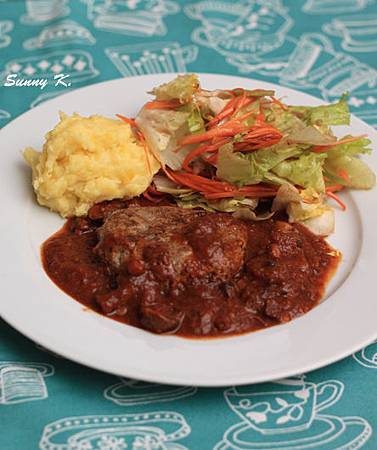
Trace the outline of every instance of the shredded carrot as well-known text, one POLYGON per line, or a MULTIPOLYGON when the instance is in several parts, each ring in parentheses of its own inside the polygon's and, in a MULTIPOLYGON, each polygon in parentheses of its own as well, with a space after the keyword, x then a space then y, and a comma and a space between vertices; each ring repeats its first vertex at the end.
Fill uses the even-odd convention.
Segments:
POLYGON ((341 169, 338 171, 338 175, 347 183, 351 180, 350 179, 349 175, 345 170, 341 169))
POLYGON ((157 203, 161 201, 161 198, 157 198, 157 199, 152 197, 146 190, 142 195, 147 199, 150 201, 154 203, 157 203))
POLYGON ((347 210, 346 209, 346 206, 344 202, 333 192, 326 190, 326 192, 327 196, 328 196, 334 200, 339 204, 343 211, 347 210))
POLYGON ((331 149, 336 146, 343 144, 350 143, 366 137, 368 135, 363 135, 345 138, 331 144, 321 145, 317 145, 312 148, 312 151, 317 152, 317 153, 324 152, 331 149))
POLYGON ((290 109, 285 105, 278 99, 273 96, 270 96, 270 97, 273 102, 274 103, 278 105, 279 107, 285 111, 287 111, 290 109))
POLYGON ((237 103, 238 99, 238 97, 234 97, 229 100, 221 111, 211 120, 207 123, 207 128, 211 128, 219 123, 219 122, 227 117, 233 113, 235 104, 237 103))
POLYGON ((256 118, 256 125, 260 126, 265 124, 265 115, 262 108, 262 103, 261 105, 260 103, 259 112, 256 118))
POLYGON ((339 184, 334 184, 336 185, 331 185, 326 187, 326 192, 334 192, 341 191, 346 186, 339 184))
POLYGON ((219 154, 215 153, 209 157, 205 159, 205 161, 212 165, 216 165, 218 157, 218 155, 219 154))
POLYGON ((145 109, 174 109, 180 106, 182 106, 179 101, 172 100, 170 101, 154 100, 156 101, 151 101, 146 103, 144 106, 145 109))
POLYGON ((143 147, 146 159, 148 170, 148 172, 150 176, 152 175, 152 171, 150 159, 149 150, 146 143, 144 136, 140 130, 138 130, 137 133, 137 135, 143 147))
POLYGON ((175 172, 165 167, 165 172, 168 177, 169 178, 176 183, 190 188, 196 190, 200 192, 208 192, 231 191, 235 189, 234 186, 228 183, 209 179, 201 176, 190 173, 179 172, 175 172))
POLYGON ((189 187, 203 194, 208 199, 212 199, 227 198, 236 196, 258 198, 262 197, 266 198, 276 196, 277 188, 270 186, 260 185, 250 186, 246 186, 238 189, 233 185, 229 183, 205 178, 201 176, 182 172, 175 172, 169 169, 165 169, 165 173, 171 180, 180 185, 189 187))
POLYGON ((229 142, 229 138, 224 138, 226 139, 214 139, 211 141, 215 141, 211 144, 204 144, 200 145, 191 151, 186 157, 182 165, 182 168, 186 170, 191 170, 189 166, 189 165, 193 159, 204 153, 217 151, 220 147, 228 142, 229 142))
POLYGON ((242 94, 239 95, 237 99, 237 103, 235 105, 235 113, 238 110, 242 109, 244 106, 245 102, 247 99, 245 91, 243 91, 242 94))
POLYGON ((165 193, 158 191, 154 185, 153 186, 153 182, 148 188, 148 190, 147 188, 148 193, 159 196, 164 196, 165 194, 165 193))
POLYGON ((128 118, 122 115, 118 114, 116 114, 116 118, 117 117, 126 123, 132 126, 133 127, 137 128, 137 125, 134 119, 128 118))
POLYGON ((240 132, 245 131, 245 127, 239 124, 232 124, 229 128, 225 126, 223 127, 213 128, 205 132, 200 134, 192 135, 187 136, 181 140, 180 145, 181 147, 190 144, 194 144, 204 142, 216 137, 234 136, 236 134, 240 132))

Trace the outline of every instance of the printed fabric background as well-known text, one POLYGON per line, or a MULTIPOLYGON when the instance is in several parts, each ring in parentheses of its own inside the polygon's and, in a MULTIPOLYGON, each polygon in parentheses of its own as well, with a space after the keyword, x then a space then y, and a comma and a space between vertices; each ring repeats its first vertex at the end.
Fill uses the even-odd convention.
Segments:
MULTIPOLYGON (((100 81, 143 74, 171 72, 207 72, 237 75, 270 81, 302 90, 331 101, 348 91, 352 112, 370 124, 377 127, 377 0, 205 0, 201 1, 165 0, 0 0, 0 127, 30 108, 70 90, 100 81), (3 87, 7 75, 21 74, 24 79, 46 78, 52 80, 59 73, 70 74, 67 86, 25 87, 3 87)), ((85 368, 51 353, 20 335, 0 320, 0 450, 236 450, 284 450, 303 449, 336 450, 377 450, 377 341, 343 361, 320 370, 272 383, 217 389, 165 386, 118 378, 85 368)))

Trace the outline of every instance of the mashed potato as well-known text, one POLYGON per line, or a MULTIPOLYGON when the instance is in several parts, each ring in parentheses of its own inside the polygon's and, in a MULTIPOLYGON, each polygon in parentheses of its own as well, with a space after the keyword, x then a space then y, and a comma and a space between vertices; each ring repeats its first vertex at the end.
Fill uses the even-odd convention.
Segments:
POLYGON ((99 116, 82 117, 77 114, 70 116, 61 113, 58 125, 46 135, 46 140, 41 154, 30 147, 24 151, 25 159, 32 169, 32 183, 40 204, 60 213, 64 217, 85 215, 90 207, 95 203, 116 198, 131 198, 140 194, 148 187, 152 179, 153 174, 159 170, 159 164, 151 153, 146 154, 145 148, 136 141, 130 126, 124 122, 99 116))

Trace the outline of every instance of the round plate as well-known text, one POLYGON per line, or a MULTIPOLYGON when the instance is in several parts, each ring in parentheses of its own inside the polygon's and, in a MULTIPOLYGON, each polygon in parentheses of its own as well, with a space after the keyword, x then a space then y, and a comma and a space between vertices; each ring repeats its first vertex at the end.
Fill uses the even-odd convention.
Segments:
MULTIPOLYGON (((341 195, 348 207, 346 212, 336 211, 336 231, 329 240, 332 245, 343 253, 343 260, 327 291, 325 300, 309 313, 289 323, 236 337, 196 340, 170 336, 160 336, 119 323, 88 310, 58 289, 49 279, 41 266, 40 244, 64 223, 59 216, 36 204, 30 181, 30 170, 23 161, 21 151, 28 145, 40 150, 46 132, 57 123, 59 110, 69 113, 77 112, 84 115, 98 114, 114 117, 117 112, 133 117, 148 98, 147 92, 157 85, 173 78, 174 74, 163 74, 113 80, 80 89, 47 102, 25 113, 0 131, 1 160, 0 199, 2 207, 0 272, 2 291, 0 313, 4 319, 22 333, 47 348, 72 360, 113 374, 163 383, 208 386, 234 385, 272 380, 315 369, 340 359, 356 351, 377 337, 374 269, 377 265, 376 239, 377 199, 376 191, 354 191, 341 195)), ((201 74, 202 86, 206 89, 243 87, 275 89, 278 97, 284 97, 290 104, 319 105, 322 101, 298 91, 251 79, 219 75, 201 74)), ((338 136, 351 132, 355 135, 367 133, 376 145, 377 132, 353 116, 351 128, 338 127, 338 136)), ((368 158, 368 163, 377 170, 377 153, 368 158)))

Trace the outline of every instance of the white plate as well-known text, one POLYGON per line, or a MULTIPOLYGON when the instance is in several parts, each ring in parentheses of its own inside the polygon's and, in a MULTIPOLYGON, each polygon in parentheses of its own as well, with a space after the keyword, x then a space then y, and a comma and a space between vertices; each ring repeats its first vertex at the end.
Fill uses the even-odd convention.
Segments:
MULTIPOLYGON (((102 83, 78 90, 47 102, 17 118, 0 132, 1 165, 0 198, 2 213, 0 228, 1 251, 0 262, 1 291, 0 313, 4 319, 22 333, 51 350, 77 362, 114 374, 163 383, 214 386, 260 382, 284 377, 318 368, 340 359, 359 349, 377 337, 377 303, 375 299, 375 268, 377 264, 376 238, 377 199, 376 190, 347 193, 342 196, 348 207, 347 213, 337 212, 335 233, 330 240, 331 244, 342 251, 344 258, 338 271, 328 289, 325 301, 306 315, 289 323, 237 337, 209 340, 192 340, 171 336, 159 336, 120 323, 83 309, 82 305, 59 290, 46 275, 41 265, 39 250, 41 243, 64 223, 59 217, 36 204, 30 182, 30 171, 23 162, 21 151, 28 145, 41 149, 44 134, 56 124, 58 111, 88 115, 97 113, 113 117, 117 112, 133 116, 147 99, 146 92, 155 86, 172 78, 171 74, 120 79, 102 83)), ((317 105, 323 102, 306 94, 268 83, 244 78, 204 74, 200 76, 203 87, 210 89, 235 87, 276 89, 278 96, 285 96, 287 102, 294 104, 317 105)), ((366 133, 377 143, 377 132, 361 121, 353 117, 351 130, 354 135, 366 133)), ((369 164, 377 169, 377 153, 368 159, 369 164)), ((345 134, 347 130, 339 128, 339 135, 345 134)))

